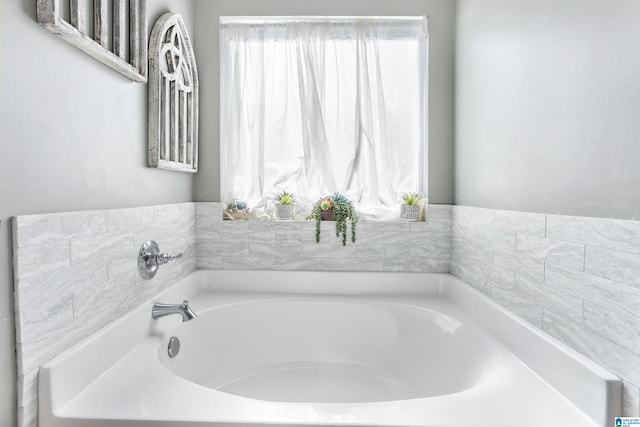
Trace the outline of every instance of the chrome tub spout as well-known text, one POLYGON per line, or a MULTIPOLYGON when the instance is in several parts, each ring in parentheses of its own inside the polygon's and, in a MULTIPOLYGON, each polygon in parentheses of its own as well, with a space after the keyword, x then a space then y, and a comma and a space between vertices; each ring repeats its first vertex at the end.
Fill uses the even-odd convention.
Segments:
POLYGON ((155 319, 168 315, 175 314, 180 314, 182 317, 182 321, 185 322, 196 318, 197 316, 195 312, 190 308, 187 299, 181 304, 169 304, 155 303, 152 309, 152 318, 155 319))

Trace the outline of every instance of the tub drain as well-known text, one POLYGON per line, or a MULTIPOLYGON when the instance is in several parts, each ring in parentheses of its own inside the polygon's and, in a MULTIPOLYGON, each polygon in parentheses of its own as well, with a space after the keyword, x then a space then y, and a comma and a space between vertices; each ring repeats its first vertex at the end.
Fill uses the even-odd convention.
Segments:
POLYGON ((170 338, 168 346, 168 354, 170 358, 176 357, 180 350, 180 342, 178 338, 174 336, 170 338))

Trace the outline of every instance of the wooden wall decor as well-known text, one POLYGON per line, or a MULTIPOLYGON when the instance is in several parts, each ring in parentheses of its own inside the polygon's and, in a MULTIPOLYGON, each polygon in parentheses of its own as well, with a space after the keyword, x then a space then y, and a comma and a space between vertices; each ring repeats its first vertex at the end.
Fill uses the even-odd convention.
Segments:
POLYGON ((89 55, 136 82, 147 82, 147 47, 146 0, 37 0, 37 20, 39 24, 89 55), (87 23, 87 15, 91 14, 93 9, 92 25, 87 23), (68 21, 62 16, 68 13, 68 21))
POLYGON ((198 85, 198 77, 194 53, 191 42, 180 14, 166 13, 160 17, 153 27, 150 39, 149 56, 148 118, 149 127, 148 134, 149 166, 187 172, 197 172, 198 158, 198 114, 199 110, 198 85))

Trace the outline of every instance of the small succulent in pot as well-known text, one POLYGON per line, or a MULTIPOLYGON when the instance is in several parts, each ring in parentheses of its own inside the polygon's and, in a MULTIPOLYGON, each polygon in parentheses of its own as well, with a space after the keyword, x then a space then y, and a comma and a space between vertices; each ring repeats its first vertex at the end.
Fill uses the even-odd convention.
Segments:
POLYGON ((331 220, 336 221, 336 237, 342 236, 342 243, 345 247, 347 238, 347 221, 351 221, 351 240, 354 244, 356 240, 356 224, 359 218, 354 206, 351 201, 337 192, 330 196, 326 196, 318 200, 314 205, 311 213, 307 219, 315 219, 316 223, 316 242, 320 242, 320 224, 322 220, 331 220))
POLYGON ((283 191, 278 193, 273 197, 276 202, 276 209, 275 213, 276 219, 292 219, 293 215, 293 208, 295 200, 294 194, 286 191, 283 191))
POLYGON ((333 209, 334 203, 331 197, 326 197, 321 199, 319 204, 321 220, 325 220, 329 221, 334 220, 333 213, 333 209))
POLYGON ((401 213, 400 215, 401 219, 409 221, 417 221, 420 219, 421 205, 423 198, 421 194, 416 192, 410 192, 404 194, 402 198, 404 203, 401 206, 401 213))
POLYGON ((248 204, 244 201, 238 198, 234 198, 233 202, 228 204, 226 209, 225 214, 226 219, 238 220, 239 219, 248 219, 249 213, 249 209, 248 204))

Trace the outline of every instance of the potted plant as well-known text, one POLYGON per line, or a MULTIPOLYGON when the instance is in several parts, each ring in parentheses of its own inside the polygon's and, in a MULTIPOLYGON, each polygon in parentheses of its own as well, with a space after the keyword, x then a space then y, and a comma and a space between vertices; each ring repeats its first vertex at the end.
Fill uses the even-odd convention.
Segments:
POLYGON ((237 198, 234 198, 233 202, 228 204, 226 211, 225 209, 225 214, 227 219, 237 220, 244 219, 248 219, 249 213, 249 209, 248 204, 244 201, 237 198))
POLYGON ((358 215, 352 202, 337 192, 332 195, 323 197, 314 204, 312 211, 308 219, 315 219, 316 223, 316 241, 318 244, 320 240, 321 220, 331 220, 336 222, 336 237, 342 236, 342 243, 345 247, 347 236, 347 221, 351 221, 351 240, 354 244, 356 240, 356 224, 358 221, 358 215))
POLYGON ((283 191, 278 193, 273 197, 276 202, 276 206, 275 215, 276 219, 292 219, 293 215, 293 204, 295 200, 294 194, 286 191, 283 191))
POLYGON ((418 193, 410 192, 404 194, 402 198, 404 203, 401 206, 401 211, 400 215, 401 219, 409 221, 416 221, 420 219, 421 204, 423 197, 418 193))

